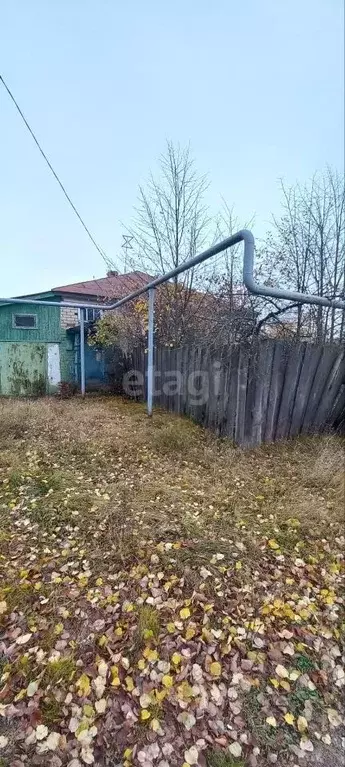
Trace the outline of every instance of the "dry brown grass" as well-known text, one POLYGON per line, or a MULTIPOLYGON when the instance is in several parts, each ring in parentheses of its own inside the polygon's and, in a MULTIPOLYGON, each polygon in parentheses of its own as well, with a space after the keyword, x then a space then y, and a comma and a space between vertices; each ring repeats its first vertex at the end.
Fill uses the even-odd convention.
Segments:
POLYGON ((42 429, 46 432, 57 427, 59 422, 59 417, 64 411, 60 404, 57 400, 49 399, 31 400, 27 399, 16 399, 0 398, 0 438, 3 446, 13 439, 21 439, 33 437, 39 435, 42 429))
POLYGON ((78 398, 62 401, 47 398, 38 401, 4 400, 0 401, 0 436, 3 448, 9 450, 10 459, 5 450, 2 459, 18 472, 24 448, 33 441, 37 452, 58 454, 68 474, 87 464, 90 475, 102 473, 110 495, 109 527, 116 528, 119 543, 128 537, 128 526, 139 521, 146 533, 156 537, 165 532, 191 537, 204 531, 208 538, 227 534, 230 525, 243 518, 246 523, 260 515, 266 519, 272 517, 279 522, 296 516, 304 528, 312 526, 316 534, 325 526, 340 526, 343 520, 344 486, 344 450, 341 438, 333 436, 298 439, 290 442, 264 446, 251 450, 237 449, 187 420, 159 411, 155 412, 153 419, 148 419, 143 406, 135 403, 125 403, 119 398, 90 397, 84 401, 78 398))

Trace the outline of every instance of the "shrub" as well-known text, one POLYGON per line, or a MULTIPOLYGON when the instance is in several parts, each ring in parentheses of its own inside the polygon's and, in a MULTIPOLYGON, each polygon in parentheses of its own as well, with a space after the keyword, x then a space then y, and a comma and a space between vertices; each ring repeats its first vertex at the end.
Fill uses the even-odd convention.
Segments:
POLYGON ((76 393, 78 389, 78 387, 76 383, 75 382, 61 381, 59 385, 58 392, 58 396, 62 399, 67 399, 73 397, 76 393))

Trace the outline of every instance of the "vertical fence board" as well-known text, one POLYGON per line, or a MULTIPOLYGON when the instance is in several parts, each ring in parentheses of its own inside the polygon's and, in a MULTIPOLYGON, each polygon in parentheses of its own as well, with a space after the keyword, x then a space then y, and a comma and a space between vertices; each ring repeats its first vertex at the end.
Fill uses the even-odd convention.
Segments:
POLYGON ((276 440, 288 438, 289 434, 289 426, 291 422, 291 418, 303 360, 305 348, 299 343, 293 344, 290 348, 286 367, 281 400, 278 416, 275 437, 276 440))
POLYGON ((326 426, 328 428, 332 426, 337 429, 340 433, 345 434, 345 380, 341 386, 333 406, 329 414, 328 419, 326 426))
POLYGON ((235 438, 236 412, 237 402, 238 372, 239 362, 239 346, 232 346, 230 350, 230 355, 228 370, 228 400, 226 414, 226 418, 225 435, 229 437, 233 442, 235 438))
POLYGON ((186 379, 185 383, 186 391, 186 413, 189 417, 193 418, 194 387, 194 369, 195 347, 188 347, 188 361, 186 373, 186 379))
POLYGON ((219 360, 219 356, 213 350, 208 356, 206 372, 209 387, 208 392, 208 426, 213 430, 217 430, 217 394, 214 390, 213 369, 214 362, 219 360))
POLYGON ((171 405, 169 393, 169 388, 170 356, 170 350, 166 347, 162 347, 162 382, 163 396, 164 408, 169 411, 171 405))
POLYGON ((275 341, 274 348, 272 366, 270 381, 270 386, 267 403, 267 415, 266 420, 264 440, 269 442, 274 440, 284 380, 286 363, 286 349, 284 341, 275 341))
POLYGON ((259 348, 256 339, 248 350, 248 364, 247 383, 244 422, 244 444, 248 446, 253 444, 253 431, 255 407, 256 391, 259 385, 258 376, 258 356, 259 348))
POLYGON ((255 394, 253 407, 254 409, 252 426, 251 445, 260 445, 264 438, 265 431, 267 404, 270 385, 271 372, 274 348, 271 342, 264 341, 258 345, 255 394))
POLYGON ((342 385, 345 381, 345 352, 343 351, 338 352, 335 357, 333 365, 330 371, 322 397, 313 420, 313 428, 317 431, 324 428, 327 428, 330 414, 335 403, 342 385))
POLYGON ((188 392, 188 382, 189 360, 189 347, 184 345, 183 350, 183 365, 182 386, 182 390, 181 405, 182 409, 181 412, 186 415, 187 414, 188 392))
POLYGON ((228 390, 229 368, 228 362, 229 350, 223 347, 222 351, 221 366, 219 373, 219 379, 217 371, 217 380, 215 376, 215 381, 217 381, 218 391, 218 417, 217 432, 218 436, 223 436, 226 429, 226 419, 228 400, 228 390))
POLYGON ((202 352, 200 346, 196 346, 194 350, 193 370, 194 376, 194 385, 196 393, 194 397, 194 402, 192 412, 192 416, 194 420, 198 422, 202 422, 202 405, 204 397, 204 381, 203 372, 201 369, 201 362, 202 352))
POLYGON ((207 385, 205 378, 207 376, 208 366, 208 360, 209 356, 208 349, 204 346, 200 348, 199 366, 204 378, 203 385, 203 395, 198 410, 199 411, 198 418, 198 422, 205 427, 208 423, 208 413, 209 399, 207 385))
POLYGON ((182 370, 182 366, 183 362, 182 355, 182 348, 180 347, 175 350, 175 367, 178 383, 178 388, 177 392, 175 396, 175 412, 180 415, 181 412, 181 392, 182 370))
POLYGON ((155 349, 155 368, 154 372, 158 375, 155 375, 155 402, 159 407, 163 407, 162 388, 162 350, 160 346, 155 349))
POLYGON ((238 369, 237 384, 236 414, 235 419, 235 441, 240 445, 244 445, 245 414, 246 406, 247 385, 249 358, 248 351, 242 344, 240 349, 238 369))
MULTIPOLYGON (((345 396, 344 362, 345 352, 334 344, 319 346, 306 343, 292 343, 267 339, 251 344, 237 344, 212 350, 208 345, 193 347, 185 346, 177 349, 166 347, 155 347, 154 361, 156 385, 154 403, 168 410, 188 416, 222 436, 226 436, 240 445, 257 445, 264 441, 283 439, 301 433, 321 430, 330 427, 334 421, 341 422, 345 396), (175 385, 175 372, 179 375, 181 386, 177 392, 175 385), (206 383, 210 387, 207 392, 204 388, 206 383)), ((145 375, 146 355, 142 346, 127 354, 115 355, 109 362, 109 372, 116 380, 125 373, 134 370, 145 375), (121 368, 115 369, 121 355, 121 368)), ((142 395, 146 397, 146 378, 142 395)))
POLYGON ((289 432, 290 437, 298 435, 302 431, 304 416, 308 402, 310 391, 317 371, 318 365, 322 352, 322 347, 320 347, 306 343, 305 346, 305 351, 302 363, 298 385, 293 407, 289 432))
POLYGON ((311 388, 303 423, 303 432, 313 432, 313 421, 328 378, 330 370, 333 366, 338 351, 332 346, 324 346, 318 366, 317 373, 314 377, 313 383, 311 388))

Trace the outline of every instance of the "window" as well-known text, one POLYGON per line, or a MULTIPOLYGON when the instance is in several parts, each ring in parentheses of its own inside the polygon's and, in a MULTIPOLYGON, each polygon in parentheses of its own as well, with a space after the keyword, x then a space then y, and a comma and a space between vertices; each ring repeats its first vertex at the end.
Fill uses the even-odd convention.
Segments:
POLYGON ((85 311, 85 318, 86 322, 93 322, 99 319, 102 315, 102 311, 103 310, 90 308, 89 310, 88 307, 85 311))
POLYGON ((23 329, 33 329, 37 328, 37 314, 13 314, 13 327, 23 329))

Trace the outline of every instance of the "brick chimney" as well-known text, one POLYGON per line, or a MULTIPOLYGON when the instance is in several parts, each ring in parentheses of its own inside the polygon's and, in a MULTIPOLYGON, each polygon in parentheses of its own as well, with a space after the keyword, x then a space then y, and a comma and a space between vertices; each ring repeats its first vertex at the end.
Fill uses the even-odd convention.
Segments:
POLYGON ((119 273, 117 273, 119 272, 114 270, 110 270, 107 272, 107 276, 108 278, 111 277, 117 277, 119 273))

